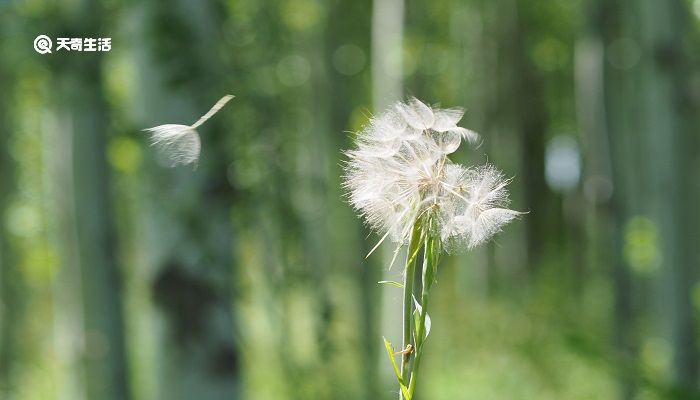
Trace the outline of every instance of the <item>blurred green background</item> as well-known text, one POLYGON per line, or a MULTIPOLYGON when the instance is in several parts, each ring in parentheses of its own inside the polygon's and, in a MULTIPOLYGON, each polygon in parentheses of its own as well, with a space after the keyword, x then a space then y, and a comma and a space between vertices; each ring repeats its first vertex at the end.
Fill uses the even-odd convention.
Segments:
POLYGON ((431 307, 433 324, 418 392, 419 399, 624 399, 697 399, 700 302, 698 208, 700 69, 698 62, 700 1, 668 0, 377 0, 0 1, 0 400, 163 399, 393 399, 398 393, 380 337, 400 342, 400 289, 376 284, 381 279, 400 279, 400 267, 388 270, 391 246, 364 259, 379 237, 367 230, 349 207, 340 186, 343 152, 370 115, 411 94, 429 103, 467 108, 462 125, 483 133, 483 145, 475 150, 462 147, 453 157, 462 163, 492 162, 512 177, 513 208, 530 212, 482 248, 442 259, 431 307), (226 92, 237 97, 201 129, 203 148, 198 168, 167 168, 140 129, 167 123, 191 124, 226 92), (31 42, 40 34, 56 37, 112 38, 112 51, 35 53, 31 42))

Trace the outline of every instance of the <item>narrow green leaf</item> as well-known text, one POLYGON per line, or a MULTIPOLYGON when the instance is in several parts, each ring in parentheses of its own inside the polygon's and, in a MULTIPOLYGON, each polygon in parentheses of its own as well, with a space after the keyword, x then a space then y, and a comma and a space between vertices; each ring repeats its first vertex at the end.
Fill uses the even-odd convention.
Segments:
MULTIPOLYGON (((415 307, 414 314, 413 313, 414 319, 415 331, 414 335, 416 339, 416 343, 419 343, 418 337, 420 329, 421 323, 421 314, 423 313, 423 309, 414 296, 413 295, 413 299, 415 307)), ((431 321, 430 317, 428 313, 426 313, 425 318, 425 328, 423 333, 425 335, 419 339, 421 344, 428 336, 430 332, 431 328, 431 321)))
POLYGON ((404 383, 399 369, 396 363, 394 356, 394 351, 392 346, 390 342, 383 336, 385 346, 387 353, 392 365, 399 384, 405 400, 411 400, 411 396, 407 388, 404 383))
POLYGON ((399 287, 399 288, 403 288, 405 286, 401 283, 396 281, 386 280, 382 280, 384 281, 378 281, 379 284, 387 284, 399 287))
POLYGON ((421 248, 421 244, 424 240, 423 241, 424 235, 424 233, 421 233, 419 237, 415 242, 415 246, 411 241, 413 248, 409 247, 408 252, 408 256, 407 264, 412 262, 416 259, 421 248))

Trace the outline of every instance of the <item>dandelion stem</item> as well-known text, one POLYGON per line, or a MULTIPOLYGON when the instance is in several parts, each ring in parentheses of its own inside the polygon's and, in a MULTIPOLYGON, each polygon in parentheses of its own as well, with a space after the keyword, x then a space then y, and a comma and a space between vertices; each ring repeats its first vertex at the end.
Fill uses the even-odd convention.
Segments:
MULTIPOLYGON (((411 342, 412 304, 414 273, 418 251, 421 245, 421 224, 419 218, 413 226, 412 233, 410 238, 407 252, 406 265, 404 270, 403 317, 403 332, 402 349, 406 349, 411 342)), ((402 356, 401 365, 401 375, 403 380, 407 381, 409 374, 409 364, 411 353, 409 352, 402 356)), ((399 398, 403 398, 402 393, 399 398)))
POLYGON ((419 324, 417 328, 417 333, 415 339, 415 356, 408 389, 408 393, 412 398, 414 392, 422 358, 426 332, 425 322, 428 310, 430 289, 434 280, 434 274, 437 264, 440 252, 438 248, 439 244, 439 240, 428 234, 425 238, 425 246, 423 266, 421 303, 422 311, 420 314, 419 324))

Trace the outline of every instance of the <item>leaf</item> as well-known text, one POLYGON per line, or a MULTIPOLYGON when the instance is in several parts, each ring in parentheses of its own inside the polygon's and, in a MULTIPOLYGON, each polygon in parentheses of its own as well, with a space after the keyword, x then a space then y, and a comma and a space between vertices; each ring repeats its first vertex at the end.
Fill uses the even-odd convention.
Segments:
POLYGON ((399 384, 405 400, 411 400, 411 396, 408 389, 404 383, 394 357, 394 351, 390 342, 383 336, 385 346, 387 353, 392 365, 399 384))
POLYGON ((395 281, 388 280, 384 280, 382 281, 378 281, 379 284, 385 284, 392 285, 397 287, 402 288, 405 286, 399 282, 395 281))
MULTIPOLYGON (((418 333, 420 329, 420 323, 421 315, 423 311, 422 307, 413 295, 413 299, 415 307, 414 315, 415 329, 415 335, 418 339, 418 333)), ((427 338, 430 332, 431 328, 431 320, 429 314, 426 313, 425 318, 425 327, 424 336, 421 341, 427 338)), ((418 340, 415 341, 418 343, 418 340)))

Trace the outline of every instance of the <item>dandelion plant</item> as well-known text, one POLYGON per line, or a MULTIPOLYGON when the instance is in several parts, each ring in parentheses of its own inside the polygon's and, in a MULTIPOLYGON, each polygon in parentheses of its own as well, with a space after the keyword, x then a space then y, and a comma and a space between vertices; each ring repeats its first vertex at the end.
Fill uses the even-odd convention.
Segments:
POLYGON ((474 145, 479 139, 479 134, 457 125, 465 112, 458 108, 443 109, 433 108, 413 97, 405 103, 396 104, 383 113, 372 118, 369 123, 356 137, 356 148, 347 152, 344 186, 348 191, 350 202, 369 226, 382 235, 378 243, 370 253, 388 238, 397 244, 394 260, 402 247, 407 247, 406 263, 403 272, 404 282, 395 284, 403 288, 403 334, 401 351, 395 352, 389 340, 383 339, 399 384, 401 398, 410 400, 414 393, 424 351, 424 344, 431 326, 428 310, 431 288, 434 281, 440 256, 443 252, 464 247, 470 249, 485 242, 522 213, 508 209, 509 197, 506 187, 509 182, 499 170, 489 164, 472 167, 454 163, 447 156, 457 150, 463 140, 474 145), (414 272, 422 249, 421 273, 423 285, 414 285, 414 272), (400 368, 396 363, 395 356, 401 356, 400 368))

